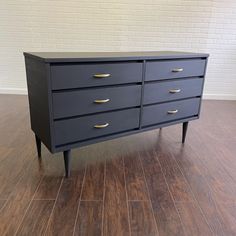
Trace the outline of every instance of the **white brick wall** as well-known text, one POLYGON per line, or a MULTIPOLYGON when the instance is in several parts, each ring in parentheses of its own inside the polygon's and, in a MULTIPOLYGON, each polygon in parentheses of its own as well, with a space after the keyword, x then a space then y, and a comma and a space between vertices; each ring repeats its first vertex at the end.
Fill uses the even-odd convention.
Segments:
POLYGON ((154 50, 173 50, 211 53, 205 87, 205 96, 209 98, 228 99, 236 99, 236 0, 230 0, 104 0, 5 0, 0 0, 0 92, 11 93, 26 93, 26 84, 24 64, 22 52, 27 51, 131 51, 154 50))

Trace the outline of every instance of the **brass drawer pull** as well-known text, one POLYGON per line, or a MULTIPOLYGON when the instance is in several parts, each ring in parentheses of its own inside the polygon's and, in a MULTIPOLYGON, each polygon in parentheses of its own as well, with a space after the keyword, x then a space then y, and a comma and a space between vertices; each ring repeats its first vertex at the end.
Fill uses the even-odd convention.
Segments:
POLYGON ((106 124, 98 125, 94 125, 94 128, 101 129, 101 128, 105 128, 109 126, 109 123, 104 123, 106 124))
POLYGON ((175 114, 179 111, 177 109, 175 110, 170 110, 166 113, 171 114, 175 114))
POLYGON ((169 93, 177 93, 181 92, 181 89, 171 89, 170 88, 169 93))
POLYGON ((174 72, 183 72, 185 70, 182 68, 175 68, 171 71, 174 72))
POLYGON ((111 74, 95 74, 94 77, 97 78, 106 78, 111 76, 111 74))
POLYGON ((103 99, 101 100, 94 100, 94 103, 101 104, 106 103, 110 101, 110 99, 103 99))

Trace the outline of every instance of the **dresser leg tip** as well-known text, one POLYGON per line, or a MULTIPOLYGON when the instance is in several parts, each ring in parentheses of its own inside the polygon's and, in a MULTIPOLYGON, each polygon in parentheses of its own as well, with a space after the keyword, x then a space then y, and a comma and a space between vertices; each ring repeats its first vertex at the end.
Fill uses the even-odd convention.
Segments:
POLYGON ((68 178, 70 177, 70 168, 71 154, 71 150, 67 150, 63 152, 64 154, 64 158, 65 172, 65 177, 68 178))
POLYGON ((188 126, 188 122, 184 122, 183 124, 182 131, 182 144, 186 143, 185 142, 187 132, 188 126))

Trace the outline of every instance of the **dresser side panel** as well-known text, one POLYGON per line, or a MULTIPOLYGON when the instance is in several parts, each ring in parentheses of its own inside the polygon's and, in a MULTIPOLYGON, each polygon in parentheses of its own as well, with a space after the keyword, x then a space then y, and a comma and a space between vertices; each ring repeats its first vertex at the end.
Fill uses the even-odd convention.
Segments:
POLYGON ((205 66, 203 80, 201 96, 200 101, 199 110, 198 114, 199 112, 199 117, 200 119, 201 109, 203 96, 204 90, 205 80, 207 71, 208 59, 207 57, 205 61, 205 66))
POLYGON ((31 128, 34 132, 52 153, 53 150, 51 126, 52 123, 51 118, 51 106, 50 108, 51 100, 51 94, 49 91, 50 86, 49 75, 50 75, 49 70, 49 65, 31 58, 25 57, 26 72, 27 78, 27 83, 29 104, 30 114, 31 128))

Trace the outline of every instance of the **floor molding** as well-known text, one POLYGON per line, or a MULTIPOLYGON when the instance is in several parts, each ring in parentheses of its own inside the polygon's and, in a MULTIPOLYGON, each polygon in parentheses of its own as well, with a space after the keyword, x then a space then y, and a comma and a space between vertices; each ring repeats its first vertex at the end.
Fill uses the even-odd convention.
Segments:
POLYGON ((204 94, 203 97, 203 99, 212 100, 236 100, 236 93, 235 95, 233 94, 204 94))
POLYGON ((27 95, 28 93, 27 94, 27 89, 17 88, 0 88, 0 94, 8 94, 23 95, 27 95))

